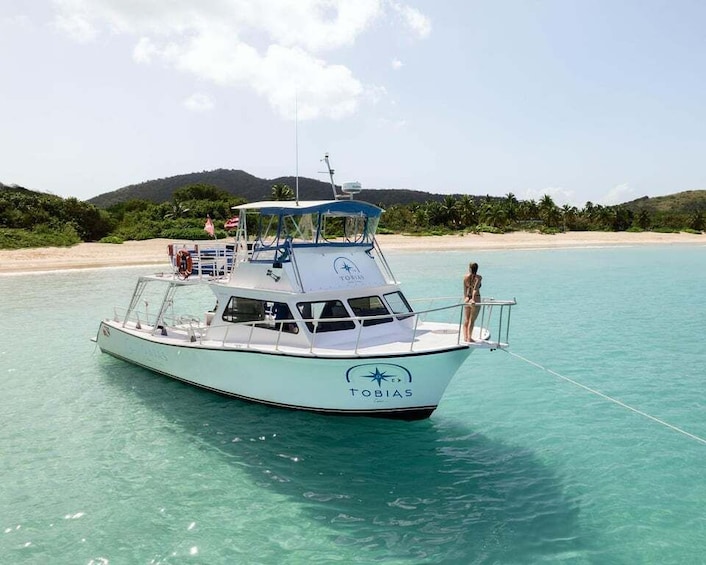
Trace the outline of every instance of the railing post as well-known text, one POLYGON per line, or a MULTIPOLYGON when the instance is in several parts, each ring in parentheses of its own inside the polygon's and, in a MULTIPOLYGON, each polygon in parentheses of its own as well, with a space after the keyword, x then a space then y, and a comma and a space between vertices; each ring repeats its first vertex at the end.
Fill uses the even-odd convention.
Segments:
POLYGON ((284 326, 284 322, 279 322, 279 328, 277 338, 275 345, 275 351, 279 351, 279 343, 281 338, 282 332, 284 326))
POLYGON ((357 356, 358 350, 360 338, 362 331, 363 325, 364 325, 362 320, 358 319, 359 325, 357 334, 355 347, 354 352, 357 356))
POLYGON ((314 328, 313 332, 312 333, 312 338, 310 348, 310 353, 313 354, 314 347, 314 343, 317 335, 318 325, 318 319, 316 320, 312 319, 310 320, 314 328))
POLYGON ((410 351, 411 353, 414 349, 414 344, 416 336, 417 329, 420 317, 419 314, 415 314, 415 322, 413 330, 412 338, 410 344, 410 351))

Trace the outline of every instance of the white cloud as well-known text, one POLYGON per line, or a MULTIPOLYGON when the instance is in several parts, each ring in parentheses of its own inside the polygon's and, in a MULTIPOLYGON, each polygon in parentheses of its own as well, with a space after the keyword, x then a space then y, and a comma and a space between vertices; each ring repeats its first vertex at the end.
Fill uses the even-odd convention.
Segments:
POLYGON ((405 24, 420 38, 426 38, 431 32, 431 20, 423 14, 417 9, 401 3, 393 2, 390 4, 396 12, 401 16, 405 24))
POLYGON ((604 205, 614 205, 621 204, 628 201, 633 200, 637 197, 634 189, 633 189, 626 183, 624 183, 613 187, 599 202, 604 205))
POLYGON ((556 205, 561 206, 568 204, 574 206, 580 206, 584 204, 577 201, 574 191, 560 187, 548 187, 543 189, 527 189, 522 197, 518 197, 522 200, 532 200, 539 201, 543 196, 548 195, 550 196, 556 205))
POLYGON ((148 37, 142 37, 135 46, 133 50, 133 59, 139 63, 150 63, 157 51, 157 49, 153 42, 148 37))
POLYGON ((298 101, 299 119, 311 119, 321 117, 342 118, 355 113, 361 102, 378 96, 385 90, 373 85, 363 85, 349 68, 322 58, 321 53, 354 45, 359 36, 389 9, 402 16, 403 24, 420 37, 426 37, 431 29, 429 19, 417 10, 399 2, 386 0, 202 0, 171 0, 167 2, 144 2, 120 0, 53 0, 57 11, 55 24, 69 36, 81 42, 91 41, 102 33, 123 34, 137 37, 132 56, 138 64, 162 63, 222 86, 246 86, 263 96, 278 114, 286 118, 293 118, 296 97, 298 101))
POLYGON ((391 63, 391 65, 394 70, 398 70, 399 69, 403 66, 403 62, 398 59, 393 59, 391 63))
POLYGON ((80 43, 89 43, 97 37, 98 32, 88 19, 81 14, 77 13, 63 15, 57 15, 55 22, 56 27, 71 37, 76 41, 80 43))
POLYGON ((188 109, 195 112, 206 112, 212 110, 215 105, 212 99, 208 95, 201 93, 194 93, 183 102, 184 106, 188 109))

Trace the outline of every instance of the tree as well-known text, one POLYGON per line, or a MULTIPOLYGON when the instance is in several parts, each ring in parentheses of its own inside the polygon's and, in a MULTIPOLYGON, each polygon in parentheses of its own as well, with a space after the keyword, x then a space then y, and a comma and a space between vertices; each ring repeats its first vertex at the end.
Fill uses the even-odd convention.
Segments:
POLYGON ((561 217, 553 200, 547 193, 541 199, 539 203, 539 213, 540 217, 544 222, 547 227, 557 227, 560 216, 561 217))
POLYGON ((427 201, 424 205, 426 217, 429 226, 441 226, 445 225, 447 216, 442 204, 436 201, 427 201))
POLYGON ((174 191, 173 198, 175 202, 177 201, 181 202, 189 200, 226 200, 233 196, 229 193, 221 189, 214 185, 202 183, 198 183, 186 186, 185 186, 174 191))
POLYGON ((457 227, 458 223, 458 215, 457 210, 456 201, 455 197, 451 195, 446 195, 441 205, 441 210, 443 214, 443 219, 442 223, 448 226, 453 228, 457 227))
POLYGON ((508 193, 505 197, 504 204, 504 208, 506 217, 509 222, 515 222, 518 218, 518 201, 513 193, 508 193))
POLYGON ((534 198, 526 201, 522 201, 519 206, 519 213, 518 215, 520 219, 527 221, 535 220, 539 219, 539 207, 534 198))
POLYGON ((575 227, 575 223, 577 212, 577 208, 568 204, 564 204, 561 209, 562 216, 563 222, 563 228, 564 232, 575 227))
POLYGON ((477 208, 473 199, 468 195, 464 193, 456 202, 456 214, 462 227, 467 228, 477 225, 477 208))
POLYGON ((639 228, 643 230, 647 230, 650 228, 651 222, 650 216, 646 209, 642 209, 638 214, 636 220, 635 218, 635 223, 639 228))
POLYGON ((695 230, 700 231, 704 231, 706 223, 704 219, 704 215, 701 210, 697 210, 689 219, 689 228, 695 230))
POLYGON ((293 190, 286 184, 281 183, 277 183, 272 186, 271 193, 272 199, 276 201, 282 201, 293 200, 295 196, 293 190))
POLYGON ((493 227, 503 230, 507 222, 507 218, 506 211, 502 203, 488 203, 483 207, 482 216, 483 222, 493 227))
POLYGON ((623 206, 619 206, 614 209, 614 214, 612 228, 615 231, 625 231, 632 225, 633 221, 633 212, 627 208, 623 206))

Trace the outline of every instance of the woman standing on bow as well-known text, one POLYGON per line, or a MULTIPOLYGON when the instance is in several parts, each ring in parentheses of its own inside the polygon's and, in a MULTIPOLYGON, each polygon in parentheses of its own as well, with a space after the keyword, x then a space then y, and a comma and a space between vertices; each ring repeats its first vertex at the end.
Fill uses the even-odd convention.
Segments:
POLYGON ((482 276, 477 274, 478 268, 478 264, 474 262, 469 264, 469 271, 464 277, 463 283, 464 289, 464 302, 467 304, 464 307, 464 322, 463 326, 464 336, 464 340, 468 342, 473 342, 472 335, 474 324, 479 312, 480 308, 477 304, 481 302, 480 287, 481 289, 482 276))

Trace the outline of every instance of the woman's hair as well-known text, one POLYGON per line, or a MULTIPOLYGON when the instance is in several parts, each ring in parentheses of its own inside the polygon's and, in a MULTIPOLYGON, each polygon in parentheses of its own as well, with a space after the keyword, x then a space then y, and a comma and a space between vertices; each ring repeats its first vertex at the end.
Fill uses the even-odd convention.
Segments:
POLYGON ((469 264, 469 267, 472 274, 477 274, 478 268, 478 264, 475 262, 473 262, 469 264))

